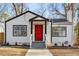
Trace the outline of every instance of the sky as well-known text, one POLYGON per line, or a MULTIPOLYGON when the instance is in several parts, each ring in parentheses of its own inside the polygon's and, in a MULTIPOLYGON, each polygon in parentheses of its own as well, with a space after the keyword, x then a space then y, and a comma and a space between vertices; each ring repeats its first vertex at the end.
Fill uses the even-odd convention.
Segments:
MULTIPOLYGON (((29 7, 31 11, 35 11, 39 9, 40 8, 38 4, 36 3, 32 3, 28 4, 28 6, 29 7)), ((44 3, 45 8, 47 8, 46 12, 45 17, 49 17, 49 13, 50 14, 48 10, 49 8, 48 7, 48 3, 44 3)), ((62 14, 63 12, 64 14, 64 10, 62 5, 60 4, 62 3, 58 3, 58 8, 62 14)))
MULTIPOLYGON (((24 5, 27 5, 25 6, 29 8, 29 10, 38 14, 37 10, 39 10, 40 6, 39 5, 41 4, 35 3, 28 3, 24 5)), ((11 3, 7 4, 7 5, 6 9, 8 13, 9 12, 13 17, 14 15, 14 13, 11 7, 12 7, 11 3)), ((48 5, 50 3, 42 3, 44 4, 44 8, 46 8, 46 11, 44 16, 47 17, 51 16, 50 15, 49 11, 48 8, 49 10, 48 5)), ((60 4, 62 3, 58 3, 58 8, 62 14, 63 12, 64 14, 64 10, 62 5, 60 4)))
MULTIPOLYGON (((29 3, 31 4, 28 4, 29 9, 32 11, 38 13, 36 11, 40 9, 40 8, 39 4, 35 3, 36 4, 33 3, 29 3)), ((49 14, 48 10, 46 10, 45 16, 46 18, 49 14)), ((47 8, 47 4, 45 2, 44 7, 45 8, 47 8)))

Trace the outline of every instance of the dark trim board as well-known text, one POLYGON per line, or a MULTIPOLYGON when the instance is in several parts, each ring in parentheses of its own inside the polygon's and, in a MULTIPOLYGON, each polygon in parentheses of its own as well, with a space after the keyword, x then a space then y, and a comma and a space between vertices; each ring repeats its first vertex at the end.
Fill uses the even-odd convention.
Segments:
POLYGON ((50 20, 44 17, 37 16, 32 18, 28 21, 46 21, 44 20, 48 21, 50 20), (43 20, 34 20, 35 18, 39 18, 38 17, 45 19, 43 20))
POLYGON ((45 19, 45 34, 47 34, 47 30, 46 32, 47 28, 47 21, 45 19))
POLYGON ((36 16, 28 20, 32 22, 34 19, 38 17, 39 16, 36 16))
POLYGON ((5 38, 4 41, 6 45, 6 21, 5 23, 5 38))
POLYGON ((31 22, 31 35, 33 33, 32 28, 33 30, 33 22, 31 22))

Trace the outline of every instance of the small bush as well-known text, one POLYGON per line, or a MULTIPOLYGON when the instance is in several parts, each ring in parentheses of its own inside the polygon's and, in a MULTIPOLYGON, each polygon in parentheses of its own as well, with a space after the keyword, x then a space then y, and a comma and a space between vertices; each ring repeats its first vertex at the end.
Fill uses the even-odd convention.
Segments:
POLYGON ((57 43, 53 44, 56 46, 57 46, 57 43))

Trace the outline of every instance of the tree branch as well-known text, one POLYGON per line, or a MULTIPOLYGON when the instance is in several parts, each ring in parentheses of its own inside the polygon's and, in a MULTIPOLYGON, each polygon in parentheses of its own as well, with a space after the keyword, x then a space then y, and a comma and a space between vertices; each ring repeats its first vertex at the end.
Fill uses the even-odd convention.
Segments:
POLYGON ((16 6, 13 2, 12 4, 15 10, 16 15, 18 15, 17 11, 16 6))
POLYGON ((61 12, 56 9, 57 12, 61 15, 65 17, 67 16, 61 13, 61 12))
POLYGON ((23 3, 20 5, 22 5, 21 8, 21 14, 23 11, 23 3))

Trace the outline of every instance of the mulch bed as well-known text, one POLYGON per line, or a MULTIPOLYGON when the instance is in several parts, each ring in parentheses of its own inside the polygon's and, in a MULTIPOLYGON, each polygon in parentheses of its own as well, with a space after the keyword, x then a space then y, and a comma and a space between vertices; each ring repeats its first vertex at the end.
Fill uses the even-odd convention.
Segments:
POLYGON ((49 46, 48 49, 79 49, 79 46, 68 47, 66 46, 49 46))

